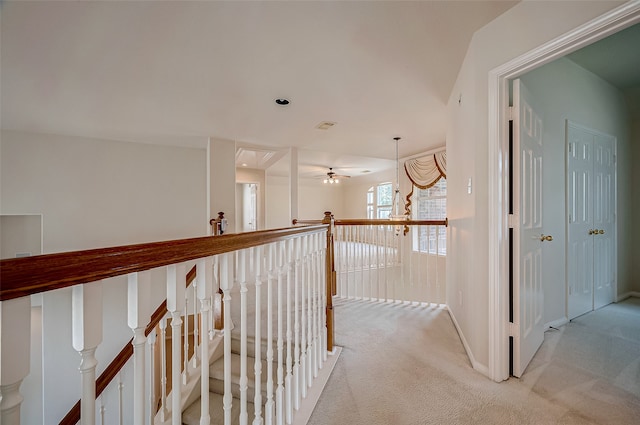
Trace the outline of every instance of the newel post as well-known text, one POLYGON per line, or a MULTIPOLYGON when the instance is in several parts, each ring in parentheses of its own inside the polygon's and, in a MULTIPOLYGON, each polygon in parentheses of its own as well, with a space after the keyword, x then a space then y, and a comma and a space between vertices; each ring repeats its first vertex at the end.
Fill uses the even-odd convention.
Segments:
POLYGON ((20 425, 20 409, 23 397, 18 390, 23 380, 30 373, 30 368, 31 308, 31 298, 27 296, 0 302, 0 336, 2 343, 0 347, 0 423, 7 425, 20 425))
POLYGON ((326 211, 322 223, 325 224, 330 224, 327 231, 326 254, 326 317, 327 339, 327 351, 333 351, 334 341, 334 315, 332 299, 335 291, 335 281, 336 277, 334 267, 333 231, 334 225, 334 219, 330 211, 326 211))

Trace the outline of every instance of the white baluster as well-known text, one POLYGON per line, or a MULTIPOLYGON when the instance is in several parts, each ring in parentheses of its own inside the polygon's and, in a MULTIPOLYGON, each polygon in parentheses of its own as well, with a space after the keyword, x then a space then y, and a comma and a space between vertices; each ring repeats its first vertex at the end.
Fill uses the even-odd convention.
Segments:
POLYGON ((327 249, 325 248, 320 251, 319 269, 320 275, 318 281, 318 285, 317 298, 318 302, 317 306, 318 326, 318 340, 316 344, 317 356, 317 362, 318 372, 322 367, 322 363, 324 348, 326 345, 326 338, 325 325, 326 321, 324 317, 325 309, 325 303, 323 302, 326 291, 326 280, 325 278, 327 249))
POLYGON ((74 349, 80 353, 81 357, 80 370, 82 378, 81 417, 82 425, 93 425, 96 419, 95 406, 95 386, 97 361, 95 357, 95 350, 102 340, 102 281, 81 285, 77 285, 72 288, 72 336, 74 349))
POLYGON ((202 329, 200 334, 202 335, 200 344, 201 352, 201 362, 201 412, 200 425, 209 425, 210 421, 209 402, 209 369, 208 365, 209 353, 209 348, 208 327, 210 322, 209 315, 211 311, 212 279, 212 258, 198 259, 196 266, 197 297, 200 302, 201 322, 202 329))
MULTIPOLYGON (((156 402, 155 383, 155 358, 154 354, 156 341, 156 333, 155 329, 147 336, 147 341, 149 348, 150 367, 149 368, 149 405, 152 413, 148 416, 148 425, 153 425, 156 402)), ((161 360, 163 377, 161 379, 162 392, 161 403, 161 415, 163 422, 165 417, 166 385, 166 380, 164 366, 165 362, 164 357, 164 353, 162 353, 163 360, 161 360)), ((165 341, 165 333, 161 325, 161 341, 165 341)), ((160 322, 164 322, 164 317, 160 322)))
POLYGON ((311 307, 311 330, 309 348, 311 358, 309 359, 311 364, 311 374, 309 377, 309 387, 311 387, 313 380, 313 378, 317 376, 318 364, 318 351, 316 348, 318 341, 318 309, 316 297, 318 293, 318 275, 320 271, 318 267, 319 253, 314 253, 315 258, 313 264, 313 278, 311 281, 311 293, 309 294, 311 307))
MULTIPOLYGON (((172 385, 171 415, 172 419, 172 425, 181 425, 181 393, 180 389, 181 355, 181 329, 182 321, 181 317, 182 311, 185 307, 186 280, 185 267, 182 263, 181 265, 169 265, 167 268, 167 309, 171 316, 172 340, 172 363, 171 367, 172 385)), ((185 347, 187 344, 187 334, 185 331, 185 347)), ((185 362, 185 372, 187 366, 185 362)))
POLYGON ((276 400, 276 423, 279 425, 284 425, 284 381, 283 356, 284 352, 283 327, 283 279, 285 276, 287 264, 285 258, 285 246, 283 241, 278 244, 278 264, 279 268, 278 275, 277 298, 277 377, 276 400))
MULTIPOLYGON (((161 375, 160 383, 161 387, 160 414, 161 421, 164 422, 168 420, 167 397, 167 386, 166 363, 166 329, 167 325, 165 316, 159 322, 160 333, 161 375)), ((151 369, 153 371, 153 363, 151 369)))
POLYGON ((303 238, 302 246, 301 277, 298 283, 301 287, 301 293, 300 297, 301 301, 301 317, 300 321, 301 327, 301 333, 300 344, 301 348, 300 356, 299 377, 297 381, 299 385, 300 393, 300 398, 306 398, 307 394, 307 374, 306 370, 307 364, 306 360, 307 352, 307 323, 306 309, 307 302, 306 298, 307 292, 306 290, 309 278, 308 271, 308 266, 309 244, 313 237, 314 236, 307 236, 303 238))
POLYGON ((189 309, 189 296, 187 291, 185 294, 185 304, 184 309, 185 313, 184 328, 183 361, 183 368, 182 381, 183 385, 187 384, 189 377, 189 373, 188 369, 189 365, 189 360, 188 356, 189 348, 189 334, 188 330, 189 324, 189 317, 188 313, 189 309))
POLYGON ((134 337, 132 342, 133 346, 134 381, 133 386, 133 425, 144 425, 145 403, 145 344, 146 340, 145 329, 148 323, 150 315, 150 276, 148 272, 141 272, 128 274, 128 324, 134 333, 134 337))
POLYGON ((436 290, 436 294, 433 300, 440 306, 440 291, 439 272, 438 274, 439 266, 439 235, 441 226, 435 226, 436 232, 436 248, 435 252, 436 252, 435 256, 434 256, 436 264, 435 268, 436 290))
POLYGON ((0 377, 0 423, 7 425, 20 425, 20 409, 23 398, 19 391, 20 386, 24 378, 29 374, 30 364, 31 309, 31 298, 27 296, 0 302, 0 333, 2 344, 0 344, 0 355, 2 370, 0 377))
POLYGON ((231 425, 232 421, 231 413, 232 409, 231 376, 231 333, 232 329, 231 312, 231 290, 233 286, 233 277, 231 273, 231 267, 230 263, 232 254, 226 253, 221 255, 220 260, 220 284, 223 292, 224 318, 224 373, 224 392, 223 399, 224 421, 224 425, 231 425))
POLYGON ((302 283, 302 262, 301 257, 303 250, 303 239, 306 240, 306 235, 295 239, 294 244, 295 266, 294 291, 294 353, 293 376, 293 386, 292 390, 293 394, 293 406, 296 411, 300 408, 300 325, 299 302, 300 292, 299 288, 302 283))
POLYGON ((274 402, 273 395, 274 391, 273 372, 273 286, 274 274, 277 273, 275 262, 275 254, 276 244, 271 244, 267 247, 268 259, 267 282, 267 350, 266 354, 267 366, 267 400, 265 404, 265 421, 267 425, 273 425, 274 402))
POLYGON ((292 391, 293 383, 293 374, 292 376, 293 362, 292 351, 293 329, 291 321, 292 311, 292 297, 293 275, 295 266, 293 256, 293 240, 289 239, 286 244, 286 260, 287 264, 286 269, 287 276, 286 291, 286 364, 285 395, 286 423, 291 424, 293 420, 293 395, 292 391))
POLYGON ((105 423, 105 415, 106 409, 101 395, 99 398, 99 412, 98 410, 99 416, 99 421, 100 425, 104 425, 105 423))
POLYGON ((254 418, 253 425, 260 425, 263 423, 262 418, 262 413, 261 409, 262 405, 261 382, 262 371, 261 348, 261 317, 262 313, 261 298, 261 287, 263 278, 262 274, 264 269, 263 263, 264 261, 263 246, 259 246, 251 251, 255 255, 254 266, 254 270, 256 278, 255 285, 255 318, 254 371, 255 380, 254 387, 255 391, 254 402, 254 418))
POLYGON ((248 420, 247 405, 247 392, 248 388, 247 365, 247 292, 246 271, 248 266, 247 261, 246 250, 241 250, 238 254, 238 278, 240 282, 240 331, 241 335, 240 346, 240 377, 239 381, 240 401, 240 414, 239 419, 240 425, 246 425, 248 420))
POLYGON ((118 424, 120 425, 124 425, 123 414, 124 409, 123 398, 124 384, 122 380, 121 372, 119 373, 118 374, 118 383, 117 387, 118 393, 118 424))
POLYGON ((194 299, 193 304, 193 354, 191 363, 194 369, 198 367, 199 363, 199 346, 200 342, 199 333, 199 322, 200 318, 198 312, 198 284, 199 282, 197 278, 192 282, 193 290, 193 295, 194 299))

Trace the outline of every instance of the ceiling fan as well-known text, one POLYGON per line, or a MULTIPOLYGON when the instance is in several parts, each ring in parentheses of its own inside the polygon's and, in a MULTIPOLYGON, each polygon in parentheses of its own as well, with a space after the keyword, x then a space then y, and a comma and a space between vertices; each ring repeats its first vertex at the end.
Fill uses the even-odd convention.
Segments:
POLYGON ((338 184, 340 181, 340 179, 349 178, 352 176, 338 174, 334 172, 332 168, 329 168, 329 172, 326 173, 327 177, 324 178, 323 183, 328 184, 338 184))

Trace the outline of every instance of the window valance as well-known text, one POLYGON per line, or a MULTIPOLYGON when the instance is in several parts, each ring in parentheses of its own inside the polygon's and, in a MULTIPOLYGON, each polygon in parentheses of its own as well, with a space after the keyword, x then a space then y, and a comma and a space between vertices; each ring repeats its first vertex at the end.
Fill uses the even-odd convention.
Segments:
POLYGON ((404 166, 407 175, 413 185, 421 189, 427 189, 433 186, 442 177, 446 177, 446 151, 441 151, 432 155, 406 160, 404 166))
POLYGON ((411 217, 411 198, 413 194, 414 186, 423 189, 428 189, 435 185, 442 177, 446 178, 446 151, 443 150, 434 154, 412 159, 405 161, 404 166, 407 175, 412 184, 411 192, 406 196, 405 211, 407 216, 411 217))

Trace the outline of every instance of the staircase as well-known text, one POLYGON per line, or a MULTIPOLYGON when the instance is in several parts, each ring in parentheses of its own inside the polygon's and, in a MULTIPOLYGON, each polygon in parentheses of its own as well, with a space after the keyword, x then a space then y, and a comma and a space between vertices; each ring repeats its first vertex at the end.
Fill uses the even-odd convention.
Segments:
MULTIPOLYGON (((224 394, 224 359, 221 349, 219 355, 215 356, 209 368, 209 408, 211 424, 224 424, 223 398, 224 394)), ((236 419, 232 424, 239 424, 241 398, 240 389, 241 368, 240 337, 232 334, 231 365, 232 417, 236 419)), ((246 394, 247 400, 247 410, 248 423, 253 423, 255 416, 255 406, 254 402, 256 393, 255 376, 255 357, 247 355, 247 390, 246 394)), ((182 419, 183 425, 200 425, 201 399, 197 399, 183 411, 182 419)), ((267 398, 267 361, 262 359, 261 364, 260 403, 261 411, 265 413, 265 406, 267 398)), ((255 346, 254 341, 248 341, 248 347, 252 353, 255 346)), ((262 344, 265 348, 262 352, 266 356, 266 343, 263 339, 262 344)), ((272 361, 272 368, 277 367, 272 361)), ((271 378, 276 379, 275 373, 271 378)))

